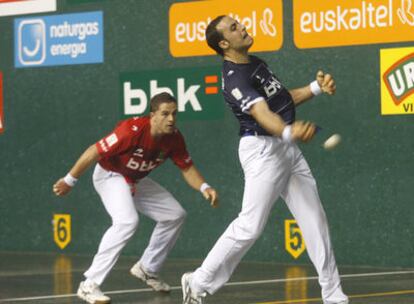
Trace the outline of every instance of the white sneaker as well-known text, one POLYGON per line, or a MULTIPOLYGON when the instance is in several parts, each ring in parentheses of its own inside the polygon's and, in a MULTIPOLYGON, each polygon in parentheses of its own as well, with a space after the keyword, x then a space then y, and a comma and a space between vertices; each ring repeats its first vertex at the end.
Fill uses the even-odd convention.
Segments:
POLYGON ((204 302, 204 298, 206 297, 206 293, 198 294, 192 290, 191 291, 190 282, 192 276, 192 272, 189 272, 182 275, 181 281, 183 297, 183 304, 203 304, 204 302))
POLYGON ((165 292, 169 292, 171 291, 171 287, 166 283, 159 278, 157 274, 153 273, 150 273, 144 270, 141 265, 139 261, 130 269, 130 273, 134 276, 140 279, 156 291, 165 292))
POLYGON ((78 297, 82 299, 91 304, 107 304, 111 302, 111 300, 108 296, 104 295, 97 284, 93 282, 89 281, 82 281, 79 286, 77 293, 78 297))

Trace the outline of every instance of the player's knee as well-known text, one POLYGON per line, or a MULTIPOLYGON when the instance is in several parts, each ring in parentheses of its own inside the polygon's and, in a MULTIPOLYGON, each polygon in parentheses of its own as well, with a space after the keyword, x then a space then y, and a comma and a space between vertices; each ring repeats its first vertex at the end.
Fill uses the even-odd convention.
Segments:
POLYGON ((187 212, 184 209, 180 208, 182 209, 178 210, 177 211, 175 214, 175 218, 174 220, 178 222, 184 222, 187 216, 187 212))
POLYGON ((174 226, 183 224, 187 215, 187 213, 184 209, 180 208, 182 209, 178 209, 171 213, 167 215, 159 222, 161 222, 166 225, 174 225, 174 226))
POLYGON ((246 235, 248 239, 256 241, 254 240, 256 240, 261 236, 262 232, 262 230, 255 227, 249 227, 248 231, 247 229, 246 231, 246 235))
POLYGON ((241 238, 240 239, 248 241, 254 241, 258 239, 262 233, 263 229, 262 225, 257 225, 253 223, 246 221, 239 221, 236 225, 236 230, 237 228, 236 235, 241 238))
POLYGON ((130 217, 126 219, 122 219, 113 221, 113 226, 117 232, 118 231, 121 234, 130 234, 135 232, 137 228, 139 223, 139 219, 137 215, 133 216, 130 216, 130 217))

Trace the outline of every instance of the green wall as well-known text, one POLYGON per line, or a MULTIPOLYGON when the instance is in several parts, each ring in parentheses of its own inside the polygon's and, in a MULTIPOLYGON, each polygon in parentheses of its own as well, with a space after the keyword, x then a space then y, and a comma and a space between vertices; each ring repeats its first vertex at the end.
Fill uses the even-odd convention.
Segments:
MULTIPOLYGON (((107 134, 122 117, 120 73, 153 70, 219 66, 221 61, 215 56, 184 58, 174 58, 169 54, 168 11, 173 1, 152 0, 58 1, 58 14, 101 10, 104 14, 104 63, 16 69, 14 63, 13 17, 0 17, 0 69, 4 77, 4 133, 0 135, 0 251, 62 252, 53 241, 52 217, 54 213, 67 213, 72 215, 72 242, 62 251, 74 253, 94 253, 110 221, 91 183, 91 169, 82 178, 72 193, 64 198, 56 198, 52 192, 53 183, 67 172, 85 148, 107 134)), ((301 146, 317 180, 322 200, 329 218, 332 238, 339 264, 414 267, 414 190, 413 183, 414 161, 414 127, 412 115, 380 116, 380 92, 379 49, 413 45, 408 43, 301 50, 293 45, 291 1, 284 1, 284 44, 278 52, 259 53, 288 87, 292 88, 310 83, 318 69, 322 68, 335 76, 338 88, 335 96, 318 98, 298 108, 298 118, 314 121, 324 127, 323 133, 312 142, 301 146), (335 151, 327 152, 321 148, 322 141, 331 133, 340 133, 344 141, 335 151)), ((171 256, 183 258, 202 258, 240 210, 243 188, 243 178, 237 155, 237 122, 225 107, 224 118, 215 120, 179 121, 179 126, 186 138, 188 148, 197 166, 210 183, 220 192, 221 208, 212 210, 199 193, 190 189, 182 179, 179 171, 171 162, 154 171, 151 176, 174 194, 189 213, 185 228, 171 256)), ((246 259, 287 262, 310 262, 305 254, 295 261, 284 249, 284 219, 292 218, 283 202, 278 201, 263 235, 248 254, 246 259)), ((153 223, 141 216, 140 226, 135 236, 124 250, 124 254, 139 255, 147 244, 153 223)))

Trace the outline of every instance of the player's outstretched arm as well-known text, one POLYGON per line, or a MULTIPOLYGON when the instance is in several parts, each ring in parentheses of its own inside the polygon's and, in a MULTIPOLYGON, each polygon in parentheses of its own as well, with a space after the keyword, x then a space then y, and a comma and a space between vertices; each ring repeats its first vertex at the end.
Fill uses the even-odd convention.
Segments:
POLYGON ((87 149, 85 151, 80 157, 70 171, 66 176, 59 179, 53 186, 53 191, 57 196, 61 196, 67 194, 72 189, 76 182, 79 177, 94 163, 99 159, 99 154, 97 149, 94 144, 87 149))
POLYGON ((193 165, 188 168, 181 170, 184 179, 190 187, 201 192, 205 199, 210 201, 210 205, 214 208, 218 207, 218 195, 215 189, 206 183, 200 172, 196 169, 197 168, 193 165))
POLYGON ((289 91, 296 106, 301 104, 315 96, 325 93, 329 95, 333 95, 336 90, 336 86, 335 81, 330 74, 326 74, 321 70, 316 73, 316 80, 307 86, 290 90, 289 91))

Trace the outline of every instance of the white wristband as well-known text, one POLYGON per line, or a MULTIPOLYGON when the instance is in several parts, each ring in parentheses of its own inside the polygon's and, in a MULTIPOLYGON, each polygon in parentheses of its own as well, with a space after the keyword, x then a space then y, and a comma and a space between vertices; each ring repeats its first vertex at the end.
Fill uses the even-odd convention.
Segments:
POLYGON ((314 96, 318 96, 318 95, 322 94, 322 90, 317 81, 316 79, 315 81, 311 82, 310 85, 310 89, 312 93, 314 96))
POLYGON ((64 177, 64 182, 71 187, 74 187, 78 180, 78 179, 74 177, 69 173, 64 177))
POLYGON ((207 188, 211 188, 211 186, 205 182, 200 186, 200 192, 203 193, 204 193, 204 192, 207 188))
POLYGON ((291 125, 287 125, 283 130, 282 135, 282 139, 283 141, 288 143, 292 142, 291 125))

